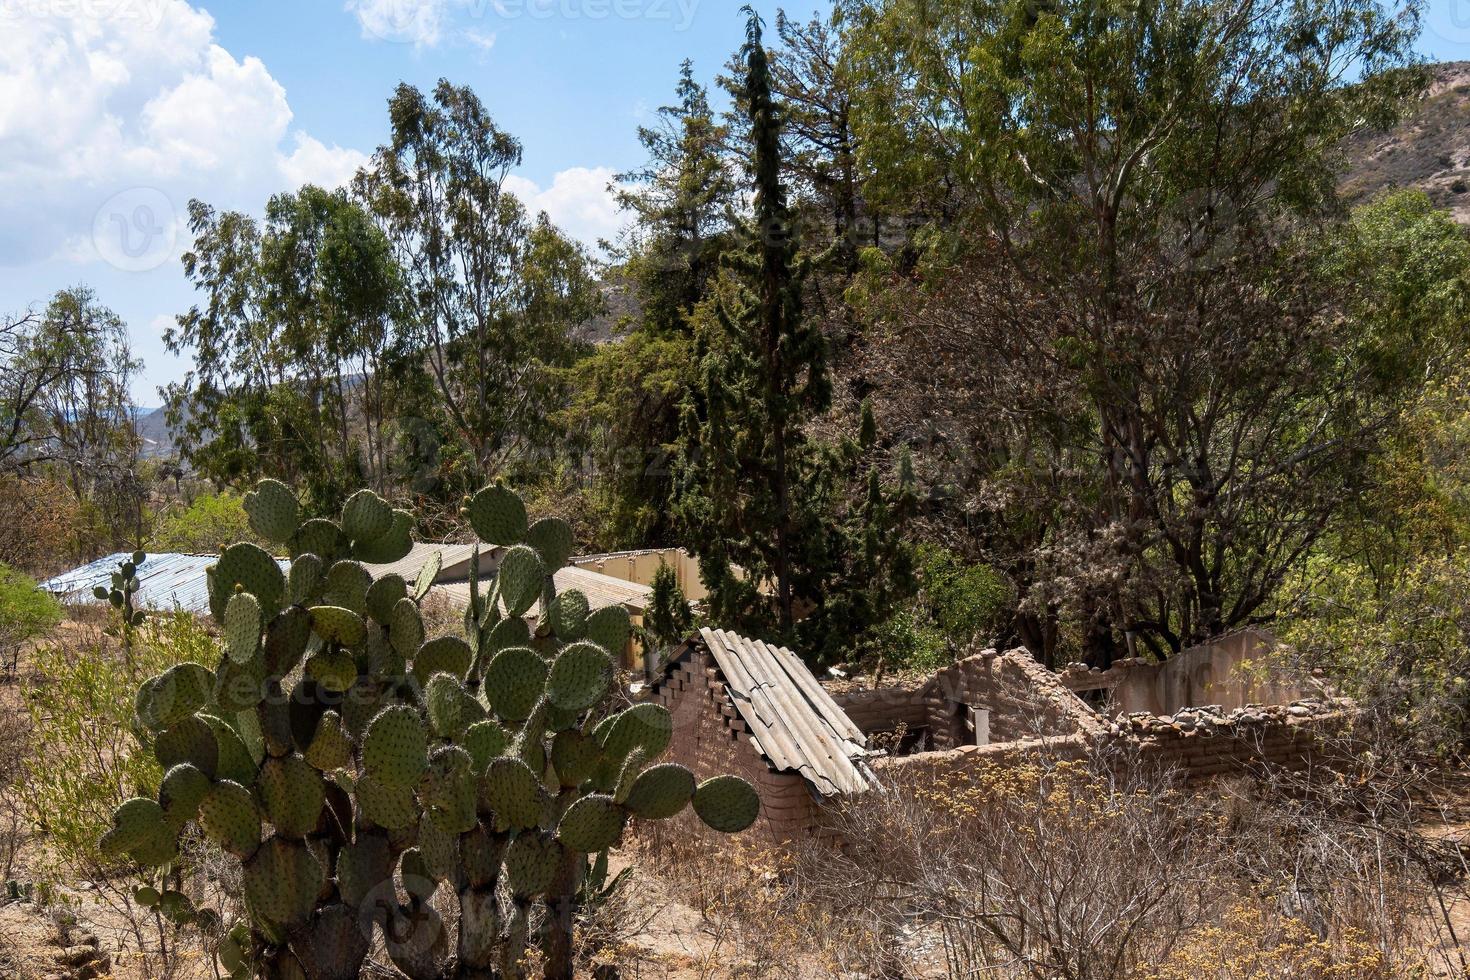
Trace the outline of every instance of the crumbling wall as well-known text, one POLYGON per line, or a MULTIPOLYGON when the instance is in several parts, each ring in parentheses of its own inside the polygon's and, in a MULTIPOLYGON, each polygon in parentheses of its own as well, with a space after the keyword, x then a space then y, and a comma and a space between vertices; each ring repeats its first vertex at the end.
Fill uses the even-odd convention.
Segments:
POLYGON ((990 649, 939 671, 921 690, 935 749, 944 750, 976 742, 969 723, 968 708, 981 708, 989 711, 989 743, 1001 743, 1036 737, 1060 737, 1094 729, 1098 723, 1095 713, 1078 697, 1059 683, 1057 677, 1022 649, 1001 654, 990 649))
POLYGON ((930 721, 930 705, 925 683, 907 687, 891 686, 873 689, 831 692, 834 700, 860 730, 867 736, 897 731, 901 726, 911 731, 927 728, 930 721))
POLYGON ((1096 728, 1098 721, 1093 711, 1023 649, 1003 653, 987 650, 947 667, 921 683, 866 690, 833 691, 833 698, 866 736, 903 729, 929 732, 928 747, 941 751, 977 743, 970 708, 988 711, 988 742, 997 743, 1036 737, 1058 737, 1096 728))
POLYGON ((1162 717, 1140 712, 1071 736, 1026 739, 980 747, 966 746, 947 751, 876 760, 873 768, 886 778, 901 782, 955 777, 988 766, 1016 766, 1036 757, 1075 761, 1092 755, 1119 767, 1138 765, 1155 766, 1175 773, 1186 785, 1232 774, 1248 773, 1264 766, 1297 769, 1322 759, 1325 752, 1320 735, 1341 729, 1351 717, 1352 705, 1345 701, 1309 700, 1278 706, 1249 706, 1228 713, 1219 707, 1196 709, 1162 717))
POLYGON ((668 665, 651 693, 651 699, 670 709, 675 730, 667 760, 685 765, 701 780, 726 773, 742 776, 755 787, 762 800, 761 816, 752 830, 776 843, 808 837, 817 823, 817 801, 804 779, 796 773, 773 771, 752 740, 748 728, 727 695, 724 678, 707 650, 692 643, 678 659, 668 665))
POLYGON ((1218 705, 1229 711, 1255 704, 1288 704, 1312 695, 1301 678, 1282 669, 1276 638, 1263 631, 1247 628, 1185 651, 1159 664, 1133 658, 1120 661, 1107 671, 1090 670, 1083 664, 1073 664, 1060 674, 1062 684, 1078 694, 1095 691, 1106 692, 1105 714, 1146 712, 1163 716, 1182 708, 1201 705, 1218 705))

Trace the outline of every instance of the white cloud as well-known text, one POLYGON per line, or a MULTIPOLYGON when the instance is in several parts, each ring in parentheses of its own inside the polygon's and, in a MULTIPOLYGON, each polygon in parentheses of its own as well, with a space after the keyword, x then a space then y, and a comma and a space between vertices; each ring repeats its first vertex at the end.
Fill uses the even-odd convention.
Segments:
POLYGON ((556 173, 550 187, 544 189, 528 179, 515 175, 507 179, 506 186, 533 214, 543 210, 560 229, 595 249, 598 239, 613 239, 624 221, 608 188, 615 178, 615 171, 606 167, 575 167, 556 173))
POLYGON ((425 47, 436 45, 442 36, 447 0, 347 0, 345 8, 355 14, 361 27, 364 37, 425 47))
POLYGON ((135 246, 141 229, 179 228, 188 199, 197 196, 223 207, 258 209, 269 194, 295 187, 306 180, 336 186, 367 158, 353 150, 330 146, 292 126, 293 116, 285 90, 258 58, 237 58, 215 42, 213 18, 185 0, 0 5, 0 146, 0 263, 22 265, 51 258, 82 261, 110 254, 94 240, 107 227, 133 228, 135 246), (146 222, 133 220, 135 207, 126 207, 123 223, 99 212, 140 198, 150 207, 146 222))
POLYGON ((294 151, 282 160, 282 169, 288 180, 288 186, 297 187, 307 184, 313 184, 330 189, 345 186, 359 170, 369 163, 371 157, 358 150, 336 146, 328 147, 315 138, 303 133, 296 133, 294 151))

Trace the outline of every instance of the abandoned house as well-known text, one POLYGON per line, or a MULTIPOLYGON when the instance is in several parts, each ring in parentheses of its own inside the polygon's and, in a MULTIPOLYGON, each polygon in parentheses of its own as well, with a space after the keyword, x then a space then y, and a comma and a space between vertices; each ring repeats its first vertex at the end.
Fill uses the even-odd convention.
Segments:
POLYGON ((980 770, 985 765, 1016 765, 1040 753, 1061 759, 1096 757, 1175 770, 1181 782, 1194 783, 1266 763, 1294 768, 1314 760, 1321 729, 1346 717, 1349 705, 1259 672, 1271 654, 1272 641, 1264 634, 1231 637, 1180 655, 1180 666, 1131 664, 1083 680, 1077 670, 1059 676, 1021 650, 980 652, 915 683, 829 692, 791 651, 724 631, 705 629, 675 649, 651 689, 650 698, 671 708, 675 729, 672 755, 702 778, 725 771, 742 775, 759 788, 764 806, 758 831, 779 842, 821 832, 823 804, 869 790, 881 779, 926 781, 980 770), (1094 707, 1072 688, 1109 692, 1094 707), (1211 694, 1228 703, 1198 707, 1187 699, 1211 694), (1286 699, 1269 704, 1250 701, 1249 696, 1274 694, 1286 699), (1115 703, 1158 708, 1114 713, 1115 703), (1159 700, 1141 701, 1146 690, 1159 700))
POLYGON ((703 629, 673 651, 650 692, 650 699, 671 709, 674 730, 670 759, 690 767, 700 779, 727 772, 743 776, 755 786, 763 799, 759 831, 774 840, 798 839, 817 830, 821 802, 863 792, 871 785, 865 736, 794 653, 788 650, 721 630, 703 629))

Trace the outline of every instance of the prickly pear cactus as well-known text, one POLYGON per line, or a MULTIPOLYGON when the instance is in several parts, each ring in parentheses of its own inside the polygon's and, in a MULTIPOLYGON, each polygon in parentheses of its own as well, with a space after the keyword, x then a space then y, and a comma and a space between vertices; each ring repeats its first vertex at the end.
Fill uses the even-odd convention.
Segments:
POLYGON ((412 518, 367 491, 350 498, 340 521, 300 520, 299 502, 283 484, 266 480, 245 501, 253 529, 293 557, 289 572, 254 544, 235 545, 210 570, 211 606, 224 634, 224 654, 215 669, 187 663, 143 683, 136 698, 137 732, 166 770, 157 798, 130 799, 117 810, 103 849, 162 872, 178 859, 180 835, 193 824, 239 862, 247 919, 230 926, 216 953, 229 977, 356 980, 379 930, 392 963, 410 980, 519 977, 533 942, 542 945, 548 978, 572 977, 572 930, 579 905, 606 893, 606 851, 618 844, 630 819, 667 819, 689 807, 719 832, 739 832, 756 820, 759 798, 746 782, 726 775, 699 785, 687 768, 656 762, 674 734, 668 711, 650 703, 610 712, 617 653, 629 639, 629 620, 622 608, 593 611, 578 592, 556 594, 552 577, 571 554, 571 529, 558 519, 529 523, 520 498, 498 485, 465 500, 465 517, 483 540, 506 549, 492 575, 485 574, 476 548, 463 636, 427 637, 420 606, 435 576, 428 570, 413 584, 393 575, 374 580, 362 563, 392 563, 410 551, 412 518), (442 891, 458 903, 458 925, 452 937, 433 899, 442 891))

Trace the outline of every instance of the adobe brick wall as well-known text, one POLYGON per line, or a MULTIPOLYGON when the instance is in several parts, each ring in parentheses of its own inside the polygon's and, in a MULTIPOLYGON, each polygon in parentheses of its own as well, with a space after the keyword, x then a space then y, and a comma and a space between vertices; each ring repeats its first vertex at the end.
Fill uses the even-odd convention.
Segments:
POLYGON ((762 800, 761 816, 749 833, 760 834, 774 843, 802 840, 818 827, 818 802, 804 778, 793 772, 775 772, 753 744, 747 726, 727 697, 724 679, 713 659, 703 647, 691 644, 665 671, 651 692, 651 700, 668 707, 673 717, 674 734, 667 760, 685 765, 701 780, 726 773, 742 776, 756 788, 762 800))
POLYGON ((833 693, 833 699, 865 735, 894 732, 902 725, 911 730, 926 728, 930 722, 930 707, 925 683, 909 687, 891 686, 868 690, 856 690, 833 693))

